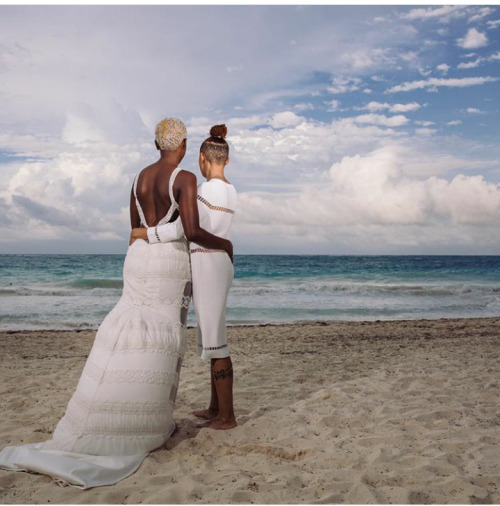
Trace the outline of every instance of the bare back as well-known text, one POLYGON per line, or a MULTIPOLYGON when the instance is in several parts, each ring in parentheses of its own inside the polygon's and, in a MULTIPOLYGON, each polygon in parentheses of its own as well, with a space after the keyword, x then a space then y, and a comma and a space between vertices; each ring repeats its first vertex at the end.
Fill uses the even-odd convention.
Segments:
MULTIPOLYGON (((156 162, 142 170, 137 177, 136 186, 136 195, 143 212, 145 220, 148 226, 153 227, 157 225, 168 213, 172 205, 172 201, 169 192, 169 182, 175 167, 156 162)), ((132 189, 131 202, 131 216, 132 228, 146 225, 141 225, 139 213, 135 202, 134 189, 132 189)), ((173 221, 179 215, 176 210, 168 221, 173 221)))

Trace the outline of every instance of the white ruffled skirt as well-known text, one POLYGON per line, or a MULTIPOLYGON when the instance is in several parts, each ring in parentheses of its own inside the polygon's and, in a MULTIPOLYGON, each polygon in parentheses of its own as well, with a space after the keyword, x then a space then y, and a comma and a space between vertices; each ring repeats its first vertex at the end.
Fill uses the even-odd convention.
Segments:
POLYGON ((58 424, 51 440, 41 443, 6 448, 0 452, 0 467, 11 470, 26 470, 50 475, 60 483, 76 486, 83 489, 115 483, 133 473, 150 451, 162 445, 174 431, 173 412, 182 361, 185 349, 185 323, 190 292, 190 267, 187 243, 183 240, 168 243, 150 244, 138 239, 128 248, 123 271, 124 287, 122 297, 101 324, 76 389, 69 403, 65 414, 58 424))

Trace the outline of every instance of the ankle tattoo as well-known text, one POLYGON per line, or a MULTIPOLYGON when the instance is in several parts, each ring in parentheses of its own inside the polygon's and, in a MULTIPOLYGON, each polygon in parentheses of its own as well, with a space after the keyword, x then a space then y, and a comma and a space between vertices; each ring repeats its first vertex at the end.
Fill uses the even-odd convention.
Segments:
POLYGON ((223 379, 231 377, 233 377, 233 370, 232 365, 230 368, 226 369, 221 369, 217 371, 213 371, 214 380, 223 379))

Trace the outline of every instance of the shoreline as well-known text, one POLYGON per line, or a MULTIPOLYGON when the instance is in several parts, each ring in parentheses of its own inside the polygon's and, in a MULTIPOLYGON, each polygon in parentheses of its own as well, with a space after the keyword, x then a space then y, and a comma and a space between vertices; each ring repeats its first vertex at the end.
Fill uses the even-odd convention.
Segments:
MULTIPOLYGON (((451 253, 447 254, 432 254, 426 253, 422 254, 412 253, 400 254, 396 253, 388 254, 364 253, 366 254, 358 253, 335 254, 295 253, 235 253, 234 256, 271 256, 294 257, 300 256, 317 257, 418 257, 499 257, 500 255, 496 254, 455 254, 451 253)), ((109 256, 126 256, 126 250, 119 253, 26 253, 12 252, 10 253, 0 252, 0 256, 109 256)))
MULTIPOLYGON (((397 319, 358 320, 304 320, 293 322, 285 322, 253 323, 246 324, 242 323, 232 324, 227 324, 226 328, 250 328, 281 327, 286 327, 316 325, 328 326, 334 324, 358 324, 387 323, 392 324, 424 321, 431 322, 450 322, 468 320, 475 321, 500 320, 500 314, 497 316, 471 317, 466 316, 462 317, 417 318, 397 319)), ((99 327, 84 327, 86 328, 72 329, 12 329, 4 330, 0 329, 0 336, 3 334, 12 334, 36 332, 39 333, 58 333, 73 332, 77 333, 86 332, 97 331, 99 327)), ((196 329, 196 325, 188 325, 186 330, 196 329)))
MULTIPOLYGON (((207 406, 210 394, 208 365, 196 356, 196 329, 187 330, 187 343, 174 416, 179 430, 160 448, 152 452, 136 473, 116 485, 82 491, 56 486, 48 476, 0 471, 0 502, 5 504, 62 503, 112 504, 165 503, 195 504, 282 503, 455 503, 500 503, 500 443, 498 401, 500 389, 500 318, 491 318, 349 322, 339 321, 293 324, 228 327, 228 338, 235 374, 234 399, 238 426, 229 432, 196 428, 198 421, 190 412, 207 406)), ((0 372, 1 396, 0 440, 2 447, 48 440, 73 392, 94 339, 95 330, 75 331, 26 331, 0 332, 0 351, 4 360, 0 372)))

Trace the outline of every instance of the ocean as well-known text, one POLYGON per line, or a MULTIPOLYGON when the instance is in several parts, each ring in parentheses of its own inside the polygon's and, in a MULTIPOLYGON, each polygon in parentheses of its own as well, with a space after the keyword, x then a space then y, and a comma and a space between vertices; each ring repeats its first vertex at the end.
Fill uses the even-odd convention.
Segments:
MULTIPOLYGON (((447 317, 483 317, 500 316, 500 256, 309 256, 287 255, 235 255, 235 279, 228 299, 227 320, 229 325, 295 322, 301 321, 430 319, 447 317)), ((96 328, 120 297, 122 286, 122 268, 124 255, 0 255, 0 330, 57 329, 79 329, 96 328)), ((187 324, 195 325, 194 310, 191 306, 187 324)))

